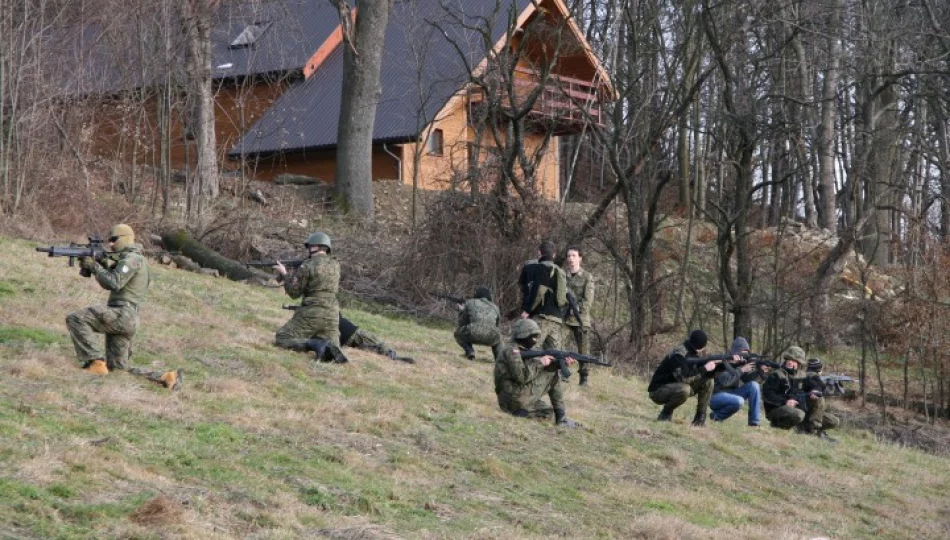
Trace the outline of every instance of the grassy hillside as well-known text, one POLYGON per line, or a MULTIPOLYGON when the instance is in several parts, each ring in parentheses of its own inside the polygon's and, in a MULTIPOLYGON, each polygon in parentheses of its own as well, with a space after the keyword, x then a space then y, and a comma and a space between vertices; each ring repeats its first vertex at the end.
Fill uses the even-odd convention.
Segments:
POLYGON ((42 257, 26 242, 0 238, 0 464, 0 538, 549 538, 554 536, 580 538, 946 538, 950 533, 950 468, 946 459, 880 444, 861 432, 840 431, 838 446, 788 432, 746 428, 742 418, 698 430, 687 426, 692 410, 679 411, 674 424, 658 424, 643 381, 595 371, 590 389, 570 385, 567 395, 570 416, 588 427, 573 431, 506 416, 496 408, 488 349, 480 348, 478 363, 463 360, 449 332, 350 309, 346 315, 418 361, 412 366, 352 350, 349 365, 313 364, 307 356, 273 348, 273 331, 288 317, 281 292, 158 267, 135 346, 135 365, 186 368, 185 390, 173 393, 122 373, 97 378, 78 369, 63 321, 68 311, 105 299, 104 291, 61 260, 42 257))

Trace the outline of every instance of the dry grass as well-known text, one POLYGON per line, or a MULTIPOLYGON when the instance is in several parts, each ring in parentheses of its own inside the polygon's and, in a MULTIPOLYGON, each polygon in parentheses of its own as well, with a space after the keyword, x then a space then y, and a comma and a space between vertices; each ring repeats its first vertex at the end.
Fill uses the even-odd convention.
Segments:
POLYGON ((79 370, 62 321, 66 312, 103 299, 103 292, 60 262, 32 255, 28 244, 1 239, 0 273, 15 292, 0 302, 0 326, 6 329, 0 350, 0 455, 9 466, 0 480, 0 523, 16 523, 10 537, 325 538, 779 538, 945 538, 950 532, 947 459, 879 443, 864 431, 845 431, 836 447, 787 432, 747 429, 739 419, 697 430, 689 427, 692 410, 679 410, 671 424, 655 424, 656 407, 647 399, 644 381, 597 370, 591 387, 580 389, 573 380, 565 391, 570 415, 587 427, 576 432, 505 416, 495 406, 490 363, 463 361, 450 333, 351 309, 346 315, 418 361, 414 367, 361 351, 350 351, 350 365, 313 364, 306 355, 279 351, 271 345, 274 330, 286 317, 279 292, 158 268, 134 348, 136 365, 186 368, 186 387, 176 394, 124 373, 95 378, 79 370))

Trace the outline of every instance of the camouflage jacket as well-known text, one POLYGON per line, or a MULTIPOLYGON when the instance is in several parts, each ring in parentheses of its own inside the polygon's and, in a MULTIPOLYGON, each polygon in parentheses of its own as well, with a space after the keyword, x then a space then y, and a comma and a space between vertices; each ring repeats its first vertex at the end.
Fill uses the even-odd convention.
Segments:
POLYGON ((484 298, 475 298, 466 300, 463 309, 459 314, 458 323, 458 327, 471 326, 469 325, 487 328, 498 329, 500 325, 500 312, 498 307, 492 302, 484 298))
POLYGON ((329 308, 339 307, 337 297, 341 272, 339 262, 328 255, 315 255, 302 264, 297 270, 288 274, 284 281, 284 287, 287 294, 294 299, 303 297, 302 306, 317 306, 329 308))
POLYGON ((92 271, 99 285, 110 292, 108 302, 111 304, 119 302, 126 302, 137 306, 144 302, 150 283, 149 269, 145 257, 141 254, 141 245, 135 244, 108 256, 104 264, 97 264, 92 271))
MULTIPOLYGON (((565 269, 566 279, 568 290, 574 294, 581 312, 581 319, 580 324, 582 327, 589 328, 591 319, 590 310, 593 305, 594 295, 594 280, 592 275, 583 269, 579 269, 577 273, 572 274, 565 269)), ((578 326, 578 321, 569 312, 565 319, 565 323, 571 326, 578 326)))
POLYGON ((513 402, 517 404, 514 408, 530 409, 532 403, 541 397, 541 389, 547 388, 552 377, 558 377, 556 362, 546 367, 536 358, 526 360, 522 358, 520 353, 522 349, 515 343, 507 343, 495 362, 494 377, 496 394, 505 394, 510 397, 513 402))

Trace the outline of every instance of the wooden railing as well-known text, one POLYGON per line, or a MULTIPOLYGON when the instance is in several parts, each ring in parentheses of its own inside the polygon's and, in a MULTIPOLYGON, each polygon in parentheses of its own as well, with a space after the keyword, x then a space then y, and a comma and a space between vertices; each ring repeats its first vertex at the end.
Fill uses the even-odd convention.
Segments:
MULTIPOLYGON (((548 77, 527 118, 528 125, 537 129, 552 129, 557 135, 579 132, 586 121, 600 125, 602 121, 597 87, 589 81, 553 74, 548 77)), ((520 108, 528 98, 538 87, 538 76, 531 70, 518 67, 515 72, 514 84, 515 104, 520 108)), ((469 103, 473 113, 472 117, 477 117, 478 109, 486 105, 482 87, 473 84, 469 92, 469 103)), ((511 109, 510 97, 506 95, 501 98, 500 108, 511 109)))

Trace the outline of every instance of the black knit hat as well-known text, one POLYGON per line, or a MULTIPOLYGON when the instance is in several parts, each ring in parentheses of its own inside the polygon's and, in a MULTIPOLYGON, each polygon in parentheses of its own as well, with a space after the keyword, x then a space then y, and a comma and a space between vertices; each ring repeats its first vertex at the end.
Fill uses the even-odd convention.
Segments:
POLYGON ((706 333, 702 330, 698 329, 692 331, 689 336, 688 342, 691 347, 696 351, 702 350, 706 347, 708 339, 706 333))
POLYGON ((480 287, 476 288, 475 291, 474 298, 486 299, 490 301, 492 300, 492 295, 490 289, 481 285, 480 287))
POLYGON ((823 368, 823 364, 821 360, 814 358, 808 360, 807 365, 806 372, 820 372, 823 368))

